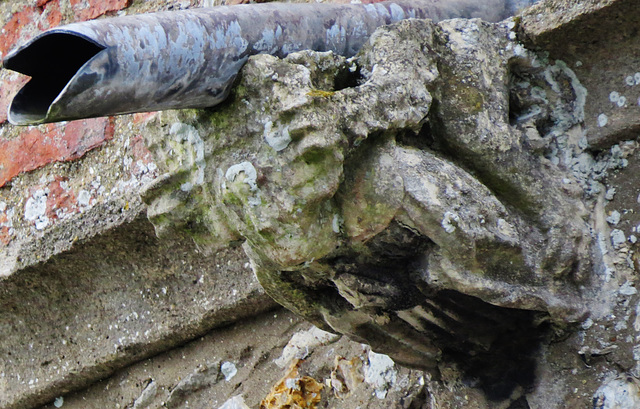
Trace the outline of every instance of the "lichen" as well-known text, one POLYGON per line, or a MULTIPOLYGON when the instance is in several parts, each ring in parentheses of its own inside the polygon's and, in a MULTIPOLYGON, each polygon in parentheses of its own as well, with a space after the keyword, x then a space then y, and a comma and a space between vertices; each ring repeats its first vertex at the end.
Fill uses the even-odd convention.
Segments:
MULTIPOLYGON (((365 337, 375 327, 381 338, 367 339, 377 347, 389 348, 398 327, 412 326, 395 313, 418 307, 435 294, 446 291, 475 299, 486 308, 517 308, 547 312, 556 323, 571 322, 582 316, 582 301, 575 285, 586 266, 579 263, 588 248, 588 229, 581 217, 583 204, 566 192, 565 180, 571 180, 572 174, 542 162, 541 150, 522 145, 519 128, 545 117, 555 121, 558 141, 567 136, 563 133, 581 121, 583 98, 579 84, 562 62, 551 66, 538 59, 535 68, 528 50, 516 50, 504 27, 460 20, 441 23, 438 27, 427 21, 408 21, 380 29, 355 59, 348 62, 329 53, 300 52, 281 59, 262 54, 248 59, 231 100, 214 110, 189 117, 164 113, 167 124, 181 123, 202 137, 202 149, 194 152, 185 142, 175 148, 159 140, 153 145, 177 173, 189 168, 193 174, 204 168, 204 183, 179 195, 165 190, 164 196, 184 200, 182 205, 168 201, 162 220, 192 220, 195 227, 207 227, 213 235, 240 238, 259 282, 276 301, 324 328, 365 337), (520 106, 511 105, 510 74, 521 69, 518 95, 520 106), (353 82, 352 65, 363 77, 353 82), (509 117, 511 108, 528 112, 509 117), (205 166, 200 166, 198 152, 204 152, 205 166)), ((437 345, 390 348, 431 368, 441 354, 437 345)), ((413 336, 431 339, 418 325, 413 336)), ((532 143, 547 136, 528 134, 532 143)), ((450 347, 463 349, 465 339, 450 347)), ((194 177, 181 177, 179 187, 194 177)), ((151 198, 151 208, 163 198, 151 198)), ((444 327, 453 333, 460 329, 444 327)))
POLYGON ((332 91, 327 91, 316 89, 312 89, 311 91, 307 92, 306 96, 307 95, 311 97, 328 98, 334 95, 336 93, 332 91))

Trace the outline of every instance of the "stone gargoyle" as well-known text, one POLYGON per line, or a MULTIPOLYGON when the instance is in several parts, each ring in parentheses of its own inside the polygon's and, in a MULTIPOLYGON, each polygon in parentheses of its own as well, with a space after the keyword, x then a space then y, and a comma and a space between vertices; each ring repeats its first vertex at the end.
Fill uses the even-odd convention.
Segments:
POLYGON ((227 101, 214 109, 166 112, 156 117, 158 127, 145 137, 165 175, 147 189, 148 214, 158 233, 187 232, 204 247, 242 245, 261 284, 276 301, 322 328, 367 343, 405 365, 435 371, 442 360, 459 359, 475 372, 488 371, 487 362, 500 363, 501 379, 509 378, 505 355, 522 368, 528 351, 543 326, 562 328, 586 317, 582 288, 589 286, 591 237, 579 179, 549 155, 556 138, 580 139, 585 92, 569 68, 559 62, 553 64, 522 47, 516 40, 516 21, 495 24, 463 19, 433 23, 427 20, 408 20, 378 29, 358 54, 350 59, 327 52, 300 51, 281 58, 263 54, 249 58, 227 101))

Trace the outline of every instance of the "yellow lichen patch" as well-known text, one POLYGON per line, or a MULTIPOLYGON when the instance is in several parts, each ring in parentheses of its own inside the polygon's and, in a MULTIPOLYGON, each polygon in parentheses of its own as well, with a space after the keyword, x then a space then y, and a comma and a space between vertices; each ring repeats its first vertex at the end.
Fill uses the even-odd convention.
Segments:
POLYGON ((334 391, 335 396, 341 399, 347 398, 358 386, 364 382, 364 378, 362 368, 362 360, 357 356, 349 360, 341 356, 336 356, 335 359, 334 368, 331 373, 331 386, 334 391))
POLYGON ((327 98, 333 95, 336 92, 331 91, 327 91, 315 89, 310 90, 312 91, 307 92, 306 96, 315 97, 320 97, 327 98))
POLYGON ((302 361, 300 360, 295 360, 290 367, 284 376, 272 389, 265 399, 263 399, 260 405, 260 409, 315 409, 317 404, 321 399, 321 392, 323 385, 312 378, 308 376, 299 376, 298 369, 302 361))

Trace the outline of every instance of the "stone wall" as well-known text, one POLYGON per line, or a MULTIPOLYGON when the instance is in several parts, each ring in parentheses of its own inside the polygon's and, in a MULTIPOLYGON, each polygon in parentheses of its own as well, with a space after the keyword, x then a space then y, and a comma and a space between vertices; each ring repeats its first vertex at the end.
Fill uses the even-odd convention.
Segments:
MULTIPOLYGON (((262 55, 250 59, 228 102, 214 110, 187 110, 91 119, 32 127, 13 127, 6 122, 6 106, 26 79, 4 69, 0 76, 0 408, 258 408, 310 407, 343 408, 640 408, 640 300, 636 288, 640 231, 637 142, 640 103, 639 10, 633 0, 583 1, 542 1, 516 17, 495 25, 472 20, 403 23, 379 30, 358 56, 350 60, 324 53, 299 53, 283 59, 262 55), (206 167, 206 183, 180 190, 206 167), (424 328, 427 305, 437 317, 424 328)), ((217 4, 210 1, 20 1, 0 2, 0 56, 46 28, 87 19, 217 4)))

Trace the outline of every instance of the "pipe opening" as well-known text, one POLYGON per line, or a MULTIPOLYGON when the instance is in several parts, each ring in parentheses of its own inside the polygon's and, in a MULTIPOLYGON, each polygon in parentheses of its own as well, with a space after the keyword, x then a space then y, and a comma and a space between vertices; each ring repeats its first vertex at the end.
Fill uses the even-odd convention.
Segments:
POLYGON ((25 48, 10 56, 4 62, 4 67, 32 77, 30 81, 18 92, 11 105, 9 112, 9 118, 12 123, 22 125, 42 122, 46 117, 49 107, 71 79, 81 67, 97 54, 105 48, 88 39, 76 34, 54 32, 48 33, 37 39, 25 48))

